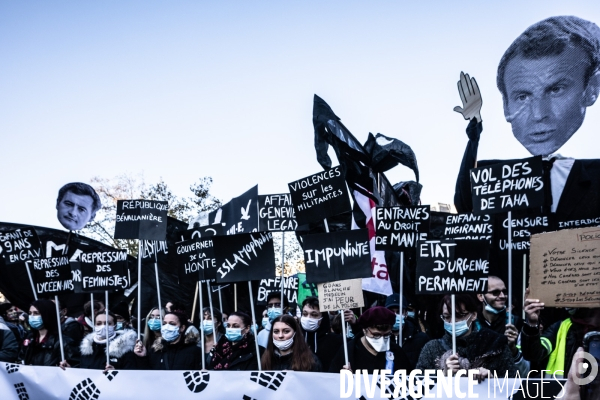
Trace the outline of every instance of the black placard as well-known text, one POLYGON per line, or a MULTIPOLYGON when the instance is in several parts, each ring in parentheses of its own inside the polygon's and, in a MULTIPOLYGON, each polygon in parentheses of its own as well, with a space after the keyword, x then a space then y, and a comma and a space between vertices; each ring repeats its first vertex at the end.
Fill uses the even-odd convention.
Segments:
POLYGON ((585 218, 573 219, 569 219, 562 217, 556 221, 556 230, 569 229, 573 229, 587 227, 600 226, 600 216, 592 216, 585 218))
POLYGON ((205 225, 207 226, 196 227, 180 232, 180 241, 193 240, 204 239, 215 236, 220 236, 225 235, 225 228, 221 225, 205 225))
POLYGON ((9 265, 26 261, 41 257, 41 244, 35 229, 31 228, 23 228, 7 232, 0 232, 0 254, 4 259, 4 264, 9 265))
POLYGON ((180 280, 188 278, 200 281, 210 280, 216 278, 217 265, 214 253, 213 242, 213 238, 196 238, 174 244, 177 257, 177 262, 179 269, 179 274, 180 280))
POLYGON ((401 251, 410 248, 415 248, 418 241, 426 240, 429 230, 430 208, 429 204, 424 206, 398 207, 376 207, 374 213, 375 218, 376 242, 375 248, 378 250, 401 251))
POLYGON ((487 240, 491 242, 493 233, 494 222, 491 215, 487 214, 477 215, 470 213, 466 214, 449 214, 444 217, 443 238, 450 240, 487 240))
POLYGON ((75 273, 81 273, 81 291, 87 293, 103 291, 110 291, 125 290, 131 285, 131 281, 127 267, 127 250, 115 250, 113 251, 101 251, 81 254, 78 261, 71 261, 71 270, 75 273))
POLYGON ((489 250, 490 244, 488 240, 442 240, 420 242, 417 251, 416 286, 415 294, 425 294, 472 293, 484 293, 487 289, 487 278, 489 271, 489 250))
POLYGON ((351 206, 344 177, 340 166, 306 177, 288 184, 295 213, 298 224, 303 225, 312 222, 320 222, 329 217, 351 211, 351 206))
POLYGON ((291 196, 288 192, 287 194, 258 195, 259 209, 259 229, 262 231, 295 231, 299 223, 296 222, 294 208, 291 200, 291 196))
POLYGON ((56 295, 66 293, 73 292, 74 288, 69 260, 68 256, 58 256, 60 257, 38 258, 26 261, 26 266, 30 269, 35 286, 38 295, 56 295))
POLYGON ((166 237, 167 223, 168 202, 164 201, 146 200, 117 200, 117 213, 116 218, 114 239, 130 239, 151 240, 164 241, 166 237))
POLYGON ((372 272, 368 232, 367 228, 358 230, 340 231, 331 233, 307 235, 303 237, 303 243, 307 282, 312 283, 319 283, 358 278, 367 278, 372 277, 372 272))
MULTIPOLYGON (((281 289, 281 277, 274 277, 276 278, 265 279, 261 279, 259 285, 257 298, 256 300, 258 305, 267 305, 267 297, 269 293, 274 292, 280 293, 281 289)), ((287 277, 284 278, 284 295, 288 300, 291 309, 295 309, 298 301, 298 275, 287 277)))
POLYGON ((544 183, 542 179, 543 170, 541 155, 521 160, 497 164, 470 170, 470 175, 473 205, 473 213, 478 214, 490 214, 544 206, 544 183))
POLYGON ((273 275, 275 270, 275 262, 273 240, 272 232, 256 232, 254 233, 225 236, 218 236, 213 238, 214 251, 217 267, 217 283, 230 283, 247 281, 252 280, 259 280, 273 275))
POLYGON ((209 214, 209 222, 211 225, 220 224, 224 227, 226 235, 234 235, 244 233, 256 232, 258 229, 258 185, 255 186, 236 198, 232 198, 229 202, 209 214))

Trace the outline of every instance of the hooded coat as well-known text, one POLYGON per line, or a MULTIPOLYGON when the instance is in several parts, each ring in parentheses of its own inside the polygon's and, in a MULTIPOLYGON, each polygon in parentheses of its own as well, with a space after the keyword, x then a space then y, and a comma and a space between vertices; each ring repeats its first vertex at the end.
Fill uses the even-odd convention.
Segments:
MULTIPOLYGON (((136 355, 133 352, 136 342, 137 336, 133 330, 124 330, 120 331, 115 331, 115 337, 109 341, 109 354, 110 364, 117 369, 136 369, 137 365, 136 355)), ((80 347, 81 357, 80 368, 95 369, 99 369, 104 370, 106 363, 106 344, 95 343, 94 338, 95 333, 90 333, 83 338, 80 347)))
POLYGON ((197 333, 193 331, 189 331, 176 343, 171 343, 166 341, 162 338, 157 338, 149 349, 147 357, 138 357, 138 364, 142 369, 161 370, 198 370, 202 368, 202 364, 203 350, 197 346, 199 337, 197 333))

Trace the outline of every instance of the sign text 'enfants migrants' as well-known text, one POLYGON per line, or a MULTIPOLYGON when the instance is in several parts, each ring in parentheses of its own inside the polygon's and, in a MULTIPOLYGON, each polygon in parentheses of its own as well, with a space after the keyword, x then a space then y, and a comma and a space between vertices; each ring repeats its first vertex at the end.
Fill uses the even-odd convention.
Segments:
POLYGON ((168 202, 164 201, 144 200, 117 200, 117 212, 115 224, 114 239, 130 239, 151 240, 164 241, 166 237, 168 202))
POLYGON ((487 213, 491 214, 514 210, 543 206, 544 202, 544 183, 542 179, 543 170, 541 156, 471 169, 470 175, 473 205, 473 213, 478 214, 487 213))
POLYGON ((320 222, 329 217, 351 211, 351 206, 344 177, 340 166, 333 168, 290 183, 288 185, 294 207, 296 219, 299 225, 303 225, 313 222, 320 222))

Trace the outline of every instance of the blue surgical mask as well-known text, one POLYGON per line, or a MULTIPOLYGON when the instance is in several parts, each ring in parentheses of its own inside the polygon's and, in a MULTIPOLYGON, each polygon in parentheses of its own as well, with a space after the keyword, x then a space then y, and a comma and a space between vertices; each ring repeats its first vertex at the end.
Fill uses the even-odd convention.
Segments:
POLYGON ((393 331, 399 331, 401 324, 403 327, 404 323, 404 316, 399 314, 396 314, 396 318, 395 323, 392 328, 393 331))
POLYGON ((209 320, 203 320, 202 323, 202 328, 205 335, 210 335, 213 333, 214 327, 213 322, 209 320))
POLYGON ((162 324, 160 319, 154 319, 154 318, 148 320, 147 324, 150 330, 155 332, 161 330, 161 328, 162 324))
POLYGON ((124 329, 123 322, 117 322, 116 325, 115 330, 120 331, 118 330, 122 330, 124 329))
MULTIPOLYGON (((455 329, 456 337, 458 337, 462 336, 468 332, 470 327, 468 323, 471 317, 470 316, 467 320, 455 322, 455 329)), ((449 322, 444 321, 444 329, 450 334, 452 334, 452 323, 447 323, 449 322)))
POLYGON ((42 316, 38 315, 32 316, 31 314, 29 317, 29 324, 31 327, 32 328, 37 330, 42 328, 43 327, 43 323, 42 316))
POLYGON ((502 309, 498 310, 494 308, 490 305, 487 302, 484 297, 485 309, 486 311, 493 314, 498 314, 506 310, 507 307, 505 305, 502 309))
POLYGON ((226 332, 225 335, 227 339, 231 342, 236 342, 240 341, 243 337, 242 332, 241 334, 242 329, 240 328, 226 328, 226 332))
POLYGON ((228 325, 227 321, 223 321, 223 323, 222 323, 224 328, 226 328, 228 325))
POLYGON ((407 317, 412 318, 414 319, 415 317, 415 312, 413 311, 407 311, 407 317))
POLYGON ((162 338, 168 342, 172 342, 178 338, 180 334, 178 326, 168 324, 164 324, 161 328, 161 334, 162 338))
POLYGON ((268 317, 271 322, 276 318, 281 315, 282 315, 282 308, 270 307, 272 308, 268 308, 267 313, 268 317))
POLYGON ((269 324, 269 319, 268 317, 264 317, 262 320, 262 327, 266 329, 268 322, 269 324))

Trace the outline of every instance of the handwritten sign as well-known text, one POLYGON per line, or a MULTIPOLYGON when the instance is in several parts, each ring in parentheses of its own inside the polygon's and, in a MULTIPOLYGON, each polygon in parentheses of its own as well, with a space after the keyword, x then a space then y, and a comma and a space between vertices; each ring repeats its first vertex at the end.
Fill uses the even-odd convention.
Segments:
POLYGON ((334 311, 363 307, 364 305, 364 300, 362 290, 362 279, 353 279, 349 280, 345 280, 318 284, 318 291, 319 307, 321 312, 334 311))
POLYGON ((600 229, 596 227, 559 231, 533 235, 531 239, 530 260, 530 276, 529 285, 531 293, 529 297, 538 299, 547 306, 562 307, 600 307, 600 229))
POLYGON ((376 235, 375 240, 375 249, 380 250, 401 251, 410 248, 415 248, 418 241, 426 240, 429 229, 430 207, 426 205, 424 206, 402 207, 377 207, 373 209, 373 213, 375 224, 376 235))
POLYGON ((600 226, 600 216, 593 216, 595 217, 582 218, 574 220, 562 219, 557 221, 557 230, 566 229, 570 229, 587 227, 600 226))
POLYGON ((164 241, 166 237, 168 204, 166 201, 144 200, 117 200, 117 212, 115 224, 114 239, 130 239, 153 240, 164 241))
POLYGON ((217 265, 214 253, 213 242, 212 238, 188 240, 181 242, 175 244, 175 251, 178 267, 179 265, 179 274, 180 280, 187 278, 201 281, 215 279, 216 277, 217 265))
POLYGON ((130 286, 131 282, 127 267, 127 251, 123 250, 117 250, 113 251, 103 251, 80 254, 79 261, 70 261, 71 269, 75 275, 81 273, 81 292, 88 292, 124 290, 130 286))
POLYGON ((450 214, 445 217, 445 223, 443 235, 444 239, 457 240, 486 240, 491 241, 493 233, 493 221, 490 215, 486 214, 481 215, 469 214, 450 214))
POLYGON ((372 276, 372 271, 369 245, 368 230, 362 228, 361 230, 341 231, 330 233, 305 235, 303 239, 304 257, 305 261, 307 281, 311 283, 322 283, 357 278, 367 278, 372 276))
POLYGON ((344 177, 340 166, 315 174, 288 184, 297 222, 301 225, 307 224, 311 222, 319 222, 326 218, 346 212, 351 210, 351 206, 344 177))
POLYGON ((419 243, 417 254, 416 285, 416 294, 440 294, 469 292, 474 293, 484 293, 487 286, 487 278, 489 271, 489 251, 490 243, 486 240, 459 240, 455 241, 445 240, 437 240, 435 241, 427 241, 419 243))
POLYGON ((218 236, 213 238, 214 251, 217 267, 217 283, 231 283, 262 279, 274 275, 275 269, 275 262, 273 240, 272 232, 257 232, 253 233, 225 236, 218 236))
POLYGON ((491 213, 496 213, 542 206, 544 202, 544 183, 542 179, 543 170, 541 156, 478 168, 471 169, 470 174, 473 204, 473 210, 474 214, 491 213))
POLYGON ((68 256, 59 256, 61 257, 41 258, 26 261, 26 267, 30 269, 35 286, 38 295, 44 295, 48 294, 55 295, 65 293, 73 292, 74 288, 69 260, 68 256))
POLYGON ((0 232, 0 255, 4 257, 4 261, 5 265, 9 265, 41 257, 41 248, 40 241, 34 228, 23 228, 5 232, 0 232))
MULTIPOLYGON (((267 297, 270 292, 281 292, 281 276, 269 279, 261 279, 258 288, 257 305, 267 305, 267 297)), ((289 277, 284 277, 283 286, 284 284, 284 295, 287 298, 291 308, 295 308, 295 306, 298 302, 298 276, 291 276, 289 277)))
POLYGON ((295 214, 290 194, 273 194, 269 195, 258 195, 259 211, 259 229, 262 231, 295 231, 298 225, 295 218, 295 214))

